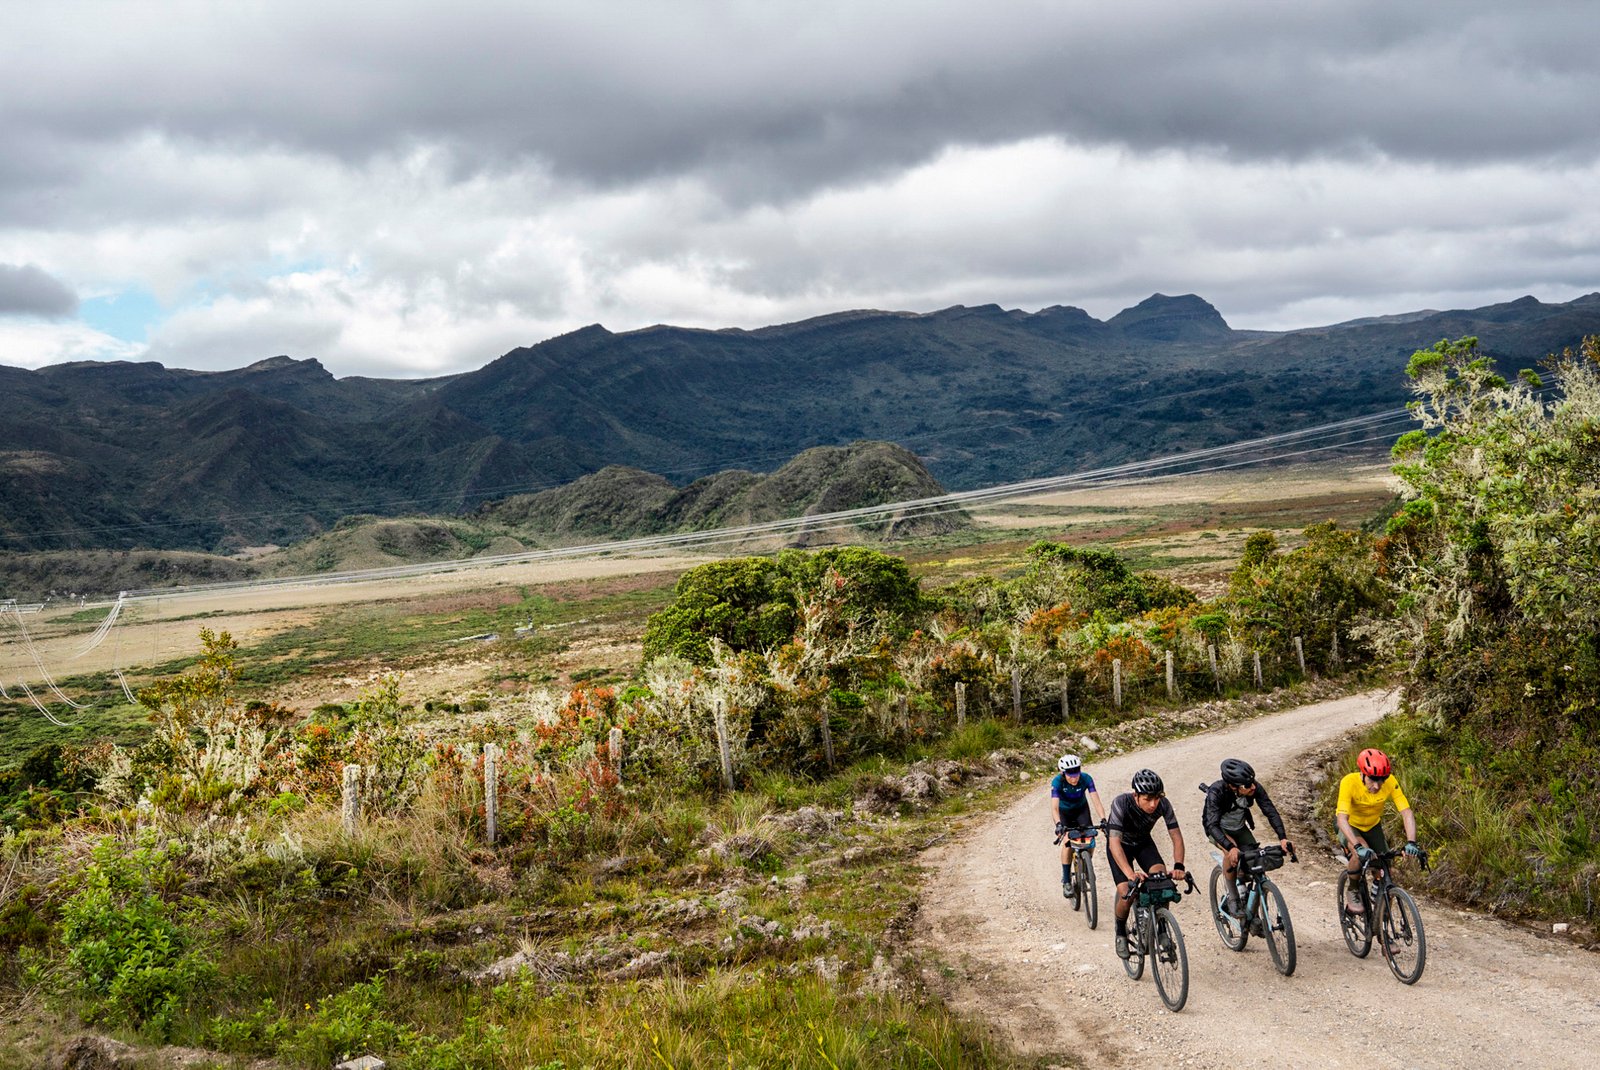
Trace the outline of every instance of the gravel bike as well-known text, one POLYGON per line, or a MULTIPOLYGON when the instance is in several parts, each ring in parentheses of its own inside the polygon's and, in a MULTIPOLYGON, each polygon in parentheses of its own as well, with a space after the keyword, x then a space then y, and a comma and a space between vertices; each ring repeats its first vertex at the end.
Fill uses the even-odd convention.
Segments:
POLYGON ((1098 918, 1098 904, 1092 860, 1099 828, 1092 826, 1088 827, 1066 828, 1058 826, 1058 832, 1053 843, 1059 845, 1065 837, 1073 851, 1069 880, 1064 885, 1065 894, 1074 911, 1083 911, 1089 930, 1096 930, 1098 918))
MULTIPOLYGON (((1180 1011, 1186 1003, 1189 980, 1187 956, 1181 929, 1168 907, 1183 897, 1169 873, 1157 873, 1130 881, 1126 897, 1134 902, 1128 933, 1129 957, 1122 961, 1126 971, 1135 981, 1142 976, 1146 957, 1150 960, 1153 978, 1163 1002, 1172 1012, 1180 1011)), ((1196 887, 1193 877, 1185 873, 1186 891, 1193 893, 1196 887)))
MULTIPOLYGON (((1422 975, 1426 962, 1426 945, 1422 921, 1414 899, 1391 879, 1392 863, 1405 853, 1400 848, 1368 854, 1356 875, 1342 870, 1337 885, 1337 904, 1343 936, 1348 949, 1357 958, 1366 958, 1376 937, 1383 956, 1396 978, 1405 984, 1414 984, 1422 975), (1363 908, 1358 914, 1346 908, 1351 881, 1357 883, 1357 898, 1363 908)), ((1425 852, 1418 860, 1424 872, 1430 867, 1425 852)))
MULTIPOLYGON (((1284 896, 1267 873, 1283 866, 1285 854, 1276 843, 1241 847, 1235 881, 1237 892, 1236 913, 1224 910, 1225 884, 1221 854, 1211 852, 1217 864, 1212 871, 1209 884, 1210 907, 1216 928, 1225 946, 1236 952, 1244 949, 1252 934, 1265 940, 1274 968, 1284 976, 1292 975, 1296 964, 1296 948, 1293 928, 1284 896)), ((1297 856, 1291 851, 1288 859, 1298 862, 1297 856)))

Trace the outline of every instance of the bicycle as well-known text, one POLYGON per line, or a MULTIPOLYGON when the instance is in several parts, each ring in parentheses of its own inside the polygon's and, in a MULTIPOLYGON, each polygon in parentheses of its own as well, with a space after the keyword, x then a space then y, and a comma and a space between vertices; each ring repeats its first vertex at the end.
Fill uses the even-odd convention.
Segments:
MULTIPOLYGON (((1122 961, 1126 971, 1134 981, 1142 976, 1146 957, 1150 958, 1153 978, 1164 1004, 1173 1012, 1180 1011, 1186 1003, 1189 981, 1187 956, 1181 930, 1168 905, 1181 900, 1182 895, 1169 873, 1158 873, 1131 881, 1126 897, 1134 902, 1128 935, 1129 957, 1122 961)), ((1192 876, 1186 873, 1187 892, 1193 893, 1196 887, 1192 876)))
POLYGON ((1058 846, 1065 837, 1073 851, 1073 859, 1067 889, 1067 897, 1075 913, 1083 910, 1089 930, 1096 930, 1098 918, 1098 904, 1092 859, 1099 828, 1091 826, 1075 828, 1060 828, 1054 842, 1058 846))
MULTIPOLYGON (((1225 946, 1234 952, 1242 951, 1253 934, 1265 941, 1275 969, 1283 976, 1290 976, 1296 967, 1296 948, 1294 932, 1284 896, 1267 873, 1284 865, 1284 851, 1277 843, 1240 847, 1238 869, 1235 876, 1239 912, 1235 915, 1223 909, 1222 900, 1225 887, 1221 854, 1211 852, 1217 864, 1212 871, 1209 884, 1210 907, 1216 928, 1225 946)), ((1291 861, 1299 862, 1292 849, 1288 856, 1291 861)))
MULTIPOLYGON (((1397 979, 1406 985, 1414 984, 1421 976, 1426 963, 1426 945, 1423 925, 1414 898, 1392 880, 1392 862, 1405 853, 1401 848, 1380 852, 1374 852, 1363 861, 1357 875, 1342 870, 1337 885, 1337 906, 1341 920, 1341 928, 1348 950, 1357 958, 1366 958, 1376 935, 1384 958, 1397 979), (1352 913, 1346 906, 1351 876, 1359 878, 1358 898, 1362 905, 1361 913, 1352 913), (1375 915, 1377 919, 1376 933, 1372 925, 1375 915)), ((1430 869, 1425 852, 1418 860, 1423 871, 1430 869)))

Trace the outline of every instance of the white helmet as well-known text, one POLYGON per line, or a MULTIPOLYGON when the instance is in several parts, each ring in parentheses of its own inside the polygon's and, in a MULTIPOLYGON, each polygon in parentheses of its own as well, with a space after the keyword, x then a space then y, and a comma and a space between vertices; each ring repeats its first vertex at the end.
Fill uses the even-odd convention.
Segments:
POLYGON ((1077 771, 1081 769, 1081 759, 1077 755, 1068 753, 1062 756, 1057 763, 1058 771, 1064 774, 1077 771))

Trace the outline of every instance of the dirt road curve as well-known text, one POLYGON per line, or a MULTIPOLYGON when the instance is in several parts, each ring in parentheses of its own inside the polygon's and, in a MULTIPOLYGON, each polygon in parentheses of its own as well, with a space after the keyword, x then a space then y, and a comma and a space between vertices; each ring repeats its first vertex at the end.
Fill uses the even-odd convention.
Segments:
MULTIPOLYGON (((936 980, 958 1011, 990 1022, 1025 1053, 1061 1055, 1066 1066, 1130 1067, 1155 1060, 1186 1067, 1454 1067, 1477 1065, 1550 1068, 1592 1064, 1600 1031, 1600 955, 1423 900, 1429 959, 1423 979, 1411 988, 1397 983, 1377 954, 1358 961, 1344 948, 1333 913, 1335 864, 1326 853, 1309 851, 1274 875, 1287 898, 1297 937, 1299 964, 1292 978, 1276 975, 1261 943, 1253 939, 1241 954, 1224 949, 1209 919, 1203 884, 1213 864, 1200 825, 1199 781, 1216 778, 1218 761, 1233 754, 1251 761, 1270 790, 1274 773, 1307 748, 1382 715, 1386 697, 1370 694, 1308 706, 1089 765, 1108 804, 1137 768, 1149 766, 1163 775, 1188 841, 1188 857, 1203 891, 1174 908, 1186 937, 1192 977, 1188 1006, 1178 1015, 1164 1010, 1149 975, 1129 981, 1111 948, 1111 892, 1103 858, 1096 858, 1101 908, 1100 928, 1092 933, 1061 897, 1047 784, 1039 780, 1010 806, 931 854, 916 939, 956 974, 936 980)), ((1162 836, 1163 854, 1171 861, 1171 844, 1162 836)))

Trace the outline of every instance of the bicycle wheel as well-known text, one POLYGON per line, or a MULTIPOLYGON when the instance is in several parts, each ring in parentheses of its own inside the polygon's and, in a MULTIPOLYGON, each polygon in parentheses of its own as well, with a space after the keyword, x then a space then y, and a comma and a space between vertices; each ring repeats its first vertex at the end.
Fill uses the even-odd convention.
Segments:
POLYGON ((1154 911, 1154 940, 1152 945, 1151 962, 1152 974, 1163 1001, 1172 1012, 1180 1011, 1186 1003, 1189 979, 1186 951, 1181 931, 1176 919, 1166 907, 1154 911))
POLYGON ((1247 945, 1249 933, 1242 920, 1231 915, 1222 909, 1225 885, 1223 870, 1219 867, 1213 867, 1209 884, 1209 894, 1211 913, 1217 931, 1225 946, 1234 951, 1241 951, 1247 945))
POLYGON ((1074 852, 1067 883, 1067 898, 1074 912, 1079 911, 1081 907, 1080 856, 1074 852))
POLYGON ((1422 975, 1426 961, 1426 945, 1421 918, 1413 898, 1403 889, 1391 886, 1388 891, 1380 921, 1380 945, 1384 957, 1397 979, 1406 985, 1414 984, 1422 975))
POLYGON ((1296 964, 1296 950, 1294 932, 1285 899, 1276 885, 1266 878, 1258 882, 1257 914, 1262 924, 1261 930, 1275 968, 1283 976, 1291 976, 1296 964))
POLYGON ((1088 929, 1093 930, 1097 929, 1098 915, 1098 906, 1095 876, 1091 857, 1079 853, 1076 864, 1079 868, 1081 893, 1088 929))
POLYGON ((1142 978, 1148 935, 1146 931, 1150 924, 1148 911, 1136 907, 1131 919, 1127 938, 1129 945, 1129 957, 1122 962, 1129 977, 1136 980, 1142 978))
MULTIPOLYGON (((1363 913, 1353 914, 1346 909, 1347 890, 1353 879, 1349 871, 1342 871, 1338 880, 1336 906, 1344 939, 1350 953, 1358 958, 1365 958, 1370 951, 1372 939, 1372 933, 1369 923, 1371 908, 1366 890, 1361 888, 1358 898, 1362 901, 1364 908, 1363 913)), ((1361 884, 1358 874, 1353 880, 1359 888, 1361 884)))

